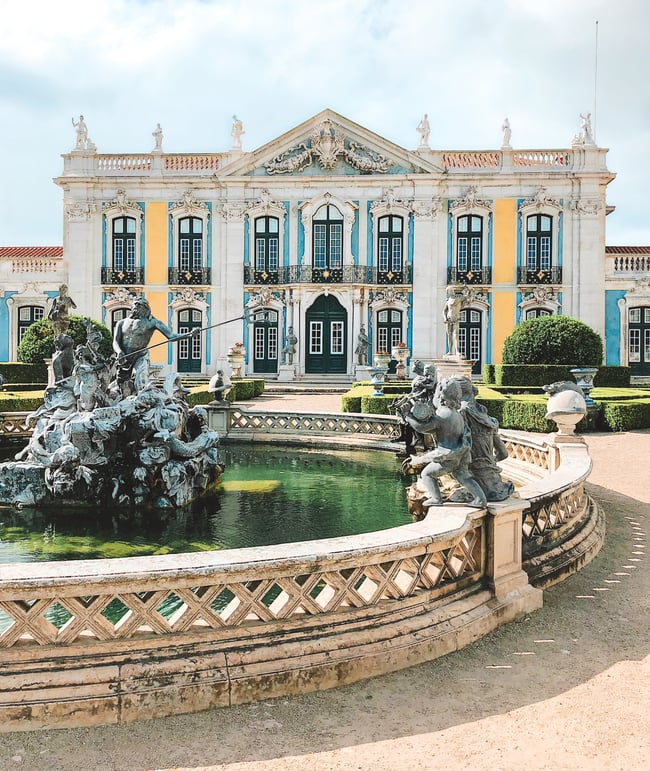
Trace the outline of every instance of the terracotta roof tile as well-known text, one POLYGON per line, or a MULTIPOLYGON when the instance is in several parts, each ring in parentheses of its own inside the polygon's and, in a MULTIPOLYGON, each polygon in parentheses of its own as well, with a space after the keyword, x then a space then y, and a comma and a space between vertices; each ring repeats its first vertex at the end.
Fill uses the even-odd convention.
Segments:
POLYGON ((606 254, 650 254, 650 246, 606 246, 606 254))
POLYGON ((63 246, 0 246, 0 258, 14 258, 18 257, 35 258, 43 257, 44 258, 61 258, 63 255, 63 246))

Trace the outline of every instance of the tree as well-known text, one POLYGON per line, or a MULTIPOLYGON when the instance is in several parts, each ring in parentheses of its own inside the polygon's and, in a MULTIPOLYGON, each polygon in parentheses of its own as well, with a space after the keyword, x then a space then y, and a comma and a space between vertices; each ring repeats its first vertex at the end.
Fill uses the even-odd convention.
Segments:
MULTIPOLYGON (((54 333, 51 322, 44 318, 29 326, 25 332, 17 350, 17 357, 19 362, 40 364, 46 359, 51 359, 54 351, 54 333)), ((68 333, 74 341, 75 346, 86 342, 86 330, 83 316, 71 315, 68 333)), ((112 333, 103 323, 93 320, 94 325, 102 335, 102 340, 99 346, 99 352, 107 358, 112 352, 112 333)))
POLYGON ((553 315, 530 319, 519 324, 504 342, 502 360, 503 364, 557 364, 579 366, 601 366, 603 357, 603 345, 601 337, 588 325, 576 319, 560 315, 553 315))

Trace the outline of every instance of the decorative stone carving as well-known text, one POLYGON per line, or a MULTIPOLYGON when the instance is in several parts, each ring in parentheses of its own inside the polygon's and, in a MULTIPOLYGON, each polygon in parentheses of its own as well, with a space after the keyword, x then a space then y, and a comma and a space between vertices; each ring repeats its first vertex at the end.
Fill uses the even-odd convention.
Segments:
POLYGON ((587 112, 584 114, 580 114, 580 128, 578 132, 574 137, 572 141, 572 145, 582 145, 595 146, 595 142, 594 140, 591 119, 591 112, 587 112))
POLYGON ((433 198, 429 201, 425 200, 412 200, 410 208, 415 218, 434 218, 440 209, 440 198, 433 198))
POLYGON ((455 200, 450 203, 449 210, 455 214, 465 210, 480 209, 492 210, 492 204, 488 201, 478 197, 478 186, 470 186, 467 191, 464 197, 455 200))
POLYGON ((460 314, 463 307, 463 299, 461 294, 455 288, 451 286, 447 288, 447 299, 443 308, 443 318, 446 328, 447 346, 448 354, 455 357, 459 355, 458 346, 458 334, 460 319, 460 314))
POLYGON ((354 168, 363 172, 384 173, 392 163, 380 154, 356 142, 345 138, 342 128, 329 119, 325 119, 314 131, 309 139, 297 145, 264 164, 268 174, 294 173, 302 171, 314 161, 318 161, 322 169, 329 171, 334 170, 339 158, 343 158, 354 168))
POLYGON ((579 199, 571 201, 570 210, 584 216, 590 216, 595 217, 602 211, 603 207, 602 203, 597 199, 579 199))
POLYGON ((234 115, 232 117, 232 127, 231 131, 232 143, 232 149, 235 150, 241 151, 242 147, 241 137, 245 132, 243 126, 243 122, 234 115))
POLYGON ((76 139, 74 151, 96 152, 96 147, 89 137, 86 123, 83 115, 80 115, 78 121, 75 121, 72 117, 72 124, 76 132, 76 139))
POLYGON ((379 303, 386 303, 390 304, 399 302, 407 304, 408 300, 407 295, 404 291, 398 290, 390 286, 370 293, 370 303, 373 308, 379 303))
POLYGON ((139 218, 142 214, 142 210, 138 204, 128 198, 124 189, 117 190, 116 197, 109 202, 105 202, 103 206, 103 212, 106 214, 113 214, 123 216, 131 214, 132 216, 136 213, 139 218))
POLYGON ((205 202, 199 201, 196 198, 193 190, 189 189, 182 193, 182 199, 169 205, 168 212, 170 216, 181 215, 204 217, 210 218, 210 210, 205 202))
POLYGON ((245 201, 231 201, 222 204, 219 209, 223 217, 227 222, 234 221, 238 221, 243 219, 247 211, 247 205, 245 201))
POLYGON ((273 291, 268 287, 264 286, 257 291, 253 292, 247 305, 250 309, 272 305, 274 303, 279 303, 285 305, 284 294, 278 291, 273 291))
POLYGON ((553 208, 559 211, 562 207, 558 199, 548 196, 546 188, 540 185, 533 197, 522 202, 519 206, 519 211, 523 213, 530 213, 534 211, 538 212, 547 207, 553 208))
POLYGON ((396 198, 392 187, 385 190, 381 199, 374 201, 370 207, 370 212, 374 213, 378 210, 390 212, 398 208, 407 210, 410 210, 411 202, 405 199, 396 198))
POLYGON ((257 215, 267 215, 272 214, 281 218, 286 217, 286 210, 282 202, 273 199, 267 189, 263 189, 260 194, 260 197, 256 200, 247 204, 246 207, 248 213, 253 213, 257 215))
POLYGON ((65 217, 70 221, 85 221, 90 220, 97 211, 97 204, 93 201, 76 201, 65 205, 64 210, 65 217))

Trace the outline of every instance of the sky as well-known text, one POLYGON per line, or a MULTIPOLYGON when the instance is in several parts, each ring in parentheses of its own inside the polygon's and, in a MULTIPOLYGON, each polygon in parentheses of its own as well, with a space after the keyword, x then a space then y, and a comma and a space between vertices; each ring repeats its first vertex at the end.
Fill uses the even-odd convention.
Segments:
POLYGON ((0 186, 0 245, 61 245, 63 236, 62 191, 51 180, 63 171, 62 155, 72 150, 76 136, 71 120, 84 114, 90 137, 100 153, 148 153, 153 147, 152 130, 161 123, 166 152, 225 152, 230 149, 233 114, 244 122, 243 150, 253 151, 328 107, 406 149, 416 149, 420 139, 415 127, 426 112, 431 125, 429 144, 433 150, 481 150, 501 147, 503 118, 509 117, 514 149, 567 149, 580 126, 580 113, 591 112, 596 144, 609 148, 606 165, 617 177, 608 187, 608 204, 617 207, 607 218, 607 245, 650 245, 650 45, 650 2, 641 0, 338 0, 0 0, 0 138, 3 170, 0 186))

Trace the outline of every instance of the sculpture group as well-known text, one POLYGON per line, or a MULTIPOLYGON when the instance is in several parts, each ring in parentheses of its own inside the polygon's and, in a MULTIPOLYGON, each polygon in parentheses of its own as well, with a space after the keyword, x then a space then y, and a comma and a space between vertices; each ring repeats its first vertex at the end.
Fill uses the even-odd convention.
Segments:
POLYGON ((178 334, 154 317, 145 298, 136 298, 129 316, 117 323, 113 342, 114 354, 105 358, 98 348, 102 335, 90 319, 85 319, 86 343, 76 346, 68 333, 67 292, 60 291, 50 315, 57 332, 52 363, 54 382, 44 390, 44 403, 26 419, 33 429, 28 445, 17 455, 15 461, 0 464, 0 503, 30 505, 93 503, 124 507, 176 508, 189 503, 217 482, 223 468, 218 455, 218 434, 208 429, 206 409, 199 406, 190 408, 185 397, 187 393, 175 372, 162 383, 150 377, 148 344, 157 329, 169 340, 177 340, 190 335, 178 334))

